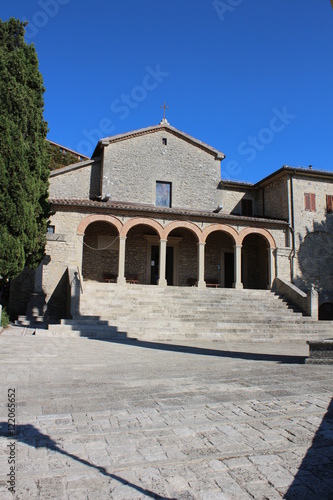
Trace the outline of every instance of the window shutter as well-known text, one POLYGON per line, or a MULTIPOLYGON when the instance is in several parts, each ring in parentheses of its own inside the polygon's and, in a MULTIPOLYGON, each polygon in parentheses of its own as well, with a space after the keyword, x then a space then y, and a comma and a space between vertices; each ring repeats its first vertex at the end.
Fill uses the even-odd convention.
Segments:
POLYGON ((310 210, 310 195, 309 193, 305 193, 304 196, 305 210, 310 210))
POLYGON ((332 213, 333 211, 333 205, 332 200, 333 202, 333 196, 331 195, 326 195, 326 205, 327 213, 332 213))
POLYGON ((310 210, 312 211, 316 211, 316 195, 314 193, 310 193, 310 210))

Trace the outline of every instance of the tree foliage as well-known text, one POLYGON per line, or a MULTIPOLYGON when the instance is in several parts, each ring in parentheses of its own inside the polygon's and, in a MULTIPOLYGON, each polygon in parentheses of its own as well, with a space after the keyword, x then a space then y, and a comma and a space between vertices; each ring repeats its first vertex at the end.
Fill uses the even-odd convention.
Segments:
POLYGON ((79 162, 76 155, 69 152, 63 153, 60 147, 50 143, 47 143, 47 147, 49 158, 49 167, 51 171, 66 166, 79 162))
POLYGON ((13 278, 21 272, 25 266, 32 268, 37 267, 43 257, 46 240, 47 223, 49 216, 48 191, 48 181, 49 173, 46 141, 47 125, 43 118, 44 102, 43 98, 44 90, 42 77, 39 71, 37 54, 33 45, 29 45, 24 41, 25 23, 12 18, 7 22, 0 21, 0 276, 7 278, 13 278))

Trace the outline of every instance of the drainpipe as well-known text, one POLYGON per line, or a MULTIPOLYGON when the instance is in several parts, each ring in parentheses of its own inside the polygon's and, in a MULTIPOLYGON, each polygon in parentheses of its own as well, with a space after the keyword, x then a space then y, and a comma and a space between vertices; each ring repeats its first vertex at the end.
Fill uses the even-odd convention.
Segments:
POLYGON ((293 174, 291 174, 290 179, 290 191, 291 213, 291 222, 289 225, 292 235, 292 242, 291 263, 291 273, 292 283, 294 280, 294 268, 295 250, 296 246, 295 241, 295 223, 294 204, 294 200, 293 179, 293 174))

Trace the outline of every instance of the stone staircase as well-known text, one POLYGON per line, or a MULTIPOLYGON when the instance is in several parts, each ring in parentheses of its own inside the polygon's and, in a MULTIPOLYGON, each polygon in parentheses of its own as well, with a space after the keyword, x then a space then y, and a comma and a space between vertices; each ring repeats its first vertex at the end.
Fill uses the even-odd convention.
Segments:
POLYGON ((49 325, 48 334, 59 336, 84 336, 92 338, 121 339, 135 339, 153 341, 189 339, 201 339, 225 341, 282 341, 289 340, 302 341, 328 338, 332 336, 333 322, 322 322, 314 321, 289 307, 287 303, 270 291, 262 290, 206 289, 198 289, 194 287, 172 287, 162 288, 155 286, 128 284, 124 286, 108 283, 84 282, 84 292, 80 297, 80 318, 69 320, 62 320, 60 325, 49 325))

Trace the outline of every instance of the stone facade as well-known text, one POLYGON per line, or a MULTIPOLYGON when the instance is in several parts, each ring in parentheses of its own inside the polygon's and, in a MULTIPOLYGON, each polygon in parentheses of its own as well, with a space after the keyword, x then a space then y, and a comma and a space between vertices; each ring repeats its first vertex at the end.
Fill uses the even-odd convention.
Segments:
POLYGON ((156 193, 156 182, 159 181, 171 183, 172 195, 172 206, 198 210, 214 210, 221 202, 221 193, 218 189, 220 178, 220 162, 221 156, 209 150, 205 150, 199 145, 191 143, 175 134, 173 130, 164 127, 162 130, 156 129, 150 133, 131 137, 126 140, 112 141, 104 148, 103 180, 102 195, 110 194, 111 198, 118 201, 129 200, 135 203, 155 205, 156 193))
MULTIPOLYGON (((307 290, 314 284, 318 290, 321 303, 333 301, 332 268, 333 236, 333 214, 328 214, 326 208, 326 195, 333 195, 333 174, 284 167, 254 185, 220 180, 220 162, 225 157, 222 153, 170 126, 164 120, 160 125, 100 140, 91 160, 60 169, 50 175, 50 196, 54 211, 51 221, 55 234, 49 234, 40 286, 46 298, 46 315, 51 318, 68 316, 71 281, 74 268, 86 280, 104 281, 107 275, 121 285, 130 280, 135 283, 182 286, 214 286, 242 288, 272 288, 276 277, 307 290), (171 197, 165 207, 156 202, 156 185, 158 181, 171 185, 171 197), (304 193, 314 193, 316 198, 316 211, 305 210, 304 193)), ((19 287, 20 278, 14 286, 19 287)))
POLYGON ((50 198, 87 199, 97 196, 100 192, 100 181, 101 162, 98 160, 90 160, 56 170, 52 172, 49 192, 50 198))

